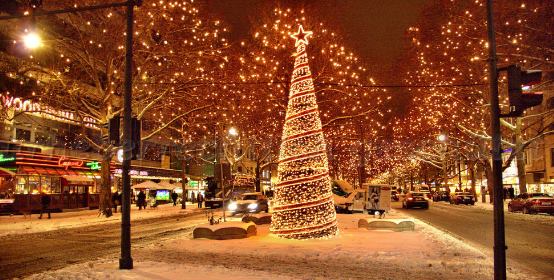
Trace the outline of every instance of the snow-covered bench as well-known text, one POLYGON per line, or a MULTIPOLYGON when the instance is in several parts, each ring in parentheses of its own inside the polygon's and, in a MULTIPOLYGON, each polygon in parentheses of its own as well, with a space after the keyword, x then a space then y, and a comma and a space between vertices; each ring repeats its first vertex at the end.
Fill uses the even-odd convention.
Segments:
POLYGON ((209 225, 209 224, 197 226, 193 231, 193 238, 203 238, 220 240, 248 238, 249 237, 257 234, 257 230, 255 224, 251 222, 247 223, 239 222, 227 222, 219 224, 209 225))
POLYGON ((372 230, 380 230, 403 231, 414 231, 415 227, 415 223, 413 221, 405 219, 381 219, 377 220, 367 219, 360 219, 358 222, 358 228, 364 228, 372 230))
POLYGON ((247 215, 242 218, 242 222, 249 223, 247 222, 252 222, 256 224, 256 225, 269 224, 271 223, 271 214, 263 213, 258 213, 260 214, 247 215))

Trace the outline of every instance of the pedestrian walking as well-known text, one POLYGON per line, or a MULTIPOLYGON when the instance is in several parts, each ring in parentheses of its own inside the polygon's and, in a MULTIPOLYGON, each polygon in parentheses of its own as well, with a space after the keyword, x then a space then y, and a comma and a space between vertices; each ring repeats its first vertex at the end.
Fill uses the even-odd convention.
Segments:
POLYGON ((191 195, 191 202, 194 203, 196 202, 196 197, 197 197, 194 191, 193 191, 191 195))
POLYGON ((172 192, 171 197, 173 201, 173 206, 176 206, 178 197, 178 194, 176 192, 172 192))
POLYGON ((142 208, 146 209, 146 197, 145 193, 141 190, 137 196, 137 205, 139 208, 140 211, 142 208))
POLYGON ((41 203, 41 210, 40 214, 39 219, 42 219, 42 216, 44 212, 47 212, 48 214, 48 219, 51 219, 51 214, 50 207, 51 199, 50 195, 47 194, 43 192, 42 191, 40 199, 41 203))
POLYGON ((112 194, 112 206, 114 209, 114 213, 117 213, 117 209, 118 205, 121 205, 121 197, 118 193, 117 191, 112 194))
POLYGON ((203 197, 201 193, 199 192, 198 191, 197 200, 198 204, 198 208, 202 208, 203 197))

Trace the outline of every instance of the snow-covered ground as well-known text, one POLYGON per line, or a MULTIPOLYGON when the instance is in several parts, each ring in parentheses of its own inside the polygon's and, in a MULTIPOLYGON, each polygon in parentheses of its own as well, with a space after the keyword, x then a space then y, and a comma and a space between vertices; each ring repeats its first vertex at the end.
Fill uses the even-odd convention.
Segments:
MULTIPOLYGON (((98 215, 98 210, 85 210, 69 212, 52 213, 52 219, 47 219, 47 214, 43 215, 43 219, 38 219, 39 214, 33 214, 29 216, 18 215, 8 216, 0 216, 0 236, 11 234, 20 234, 49 231, 58 229, 80 227, 90 225, 96 225, 102 223, 116 223, 120 222, 121 213, 118 208, 118 213, 114 213, 113 217, 107 218, 98 215)), ((131 221, 159 217, 174 215, 180 213, 188 213, 197 209, 197 204, 187 204, 187 209, 181 209, 181 205, 174 206, 171 204, 163 204, 154 209, 139 210, 135 206, 131 207, 131 221)))
MULTIPOLYGON (((338 215, 340 234, 334 238, 323 240, 308 240, 302 241, 281 239, 271 235, 267 225, 258 226, 258 235, 247 239, 229 240, 220 240, 192 239, 191 233, 164 240, 159 240, 149 245, 133 249, 135 269, 126 271, 117 269, 118 256, 110 256, 106 258, 34 275, 28 279, 202 279, 365 279, 491 279, 493 274, 492 260, 488 256, 443 232, 416 220, 416 230, 412 232, 371 231, 357 228, 358 219, 369 217, 363 214, 347 215, 338 215)), ((509 279, 542 279, 535 273, 508 268, 509 279)), ((387 218, 406 218, 393 211, 387 218)))

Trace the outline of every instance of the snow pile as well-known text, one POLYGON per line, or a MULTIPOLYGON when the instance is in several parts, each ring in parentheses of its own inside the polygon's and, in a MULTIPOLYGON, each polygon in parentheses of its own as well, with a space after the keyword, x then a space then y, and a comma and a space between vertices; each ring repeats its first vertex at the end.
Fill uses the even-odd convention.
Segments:
POLYGON ((229 228, 241 228, 245 230, 246 230, 251 226, 255 226, 255 224, 253 223, 246 223, 235 221, 231 221, 229 222, 223 222, 216 224, 212 225, 208 224, 205 224, 197 226, 196 228, 203 228, 208 229, 212 231, 215 231, 220 229, 229 228))

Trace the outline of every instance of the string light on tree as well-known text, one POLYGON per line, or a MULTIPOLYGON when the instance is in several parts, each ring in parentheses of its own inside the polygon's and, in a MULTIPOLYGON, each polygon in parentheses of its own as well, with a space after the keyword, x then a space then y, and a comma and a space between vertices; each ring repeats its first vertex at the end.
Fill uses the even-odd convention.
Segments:
POLYGON ((278 173, 279 182, 275 188, 275 205, 270 229, 272 233, 285 238, 299 239, 322 238, 334 236, 338 231, 329 175, 328 162, 324 137, 315 94, 313 81, 306 51, 307 39, 313 32, 306 32, 300 25, 298 33, 294 34, 296 50, 287 109, 283 131, 279 158, 278 173))

